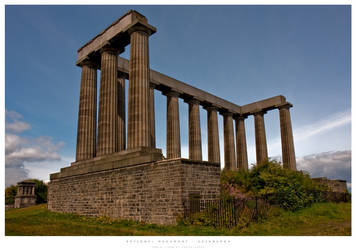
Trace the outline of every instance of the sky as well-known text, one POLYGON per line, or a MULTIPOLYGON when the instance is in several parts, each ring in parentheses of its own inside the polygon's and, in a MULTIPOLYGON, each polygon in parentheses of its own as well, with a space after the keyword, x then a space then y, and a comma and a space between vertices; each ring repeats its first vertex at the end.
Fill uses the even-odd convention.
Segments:
MULTIPOLYGON (((50 173, 57 172, 75 160, 75 153, 81 69, 75 65, 78 49, 130 9, 135 9, 147 17, 149 23, 157 28, 157 32, 149 38, 150 68, 237 104, 242 105, 283 94, 292 105, 291 115, 298 169, 307 171, 314 177, 324 176, 334 179, 346 179, 351 188, 351 7, 339 5, 327 6, 237 6, 132 6, 128 5, 102 6, 16 6, 6 5, 5 13, 5 186, 10 185, 27 178, 36 178, 48 181, 50 173)), ((280 130, 278 109, 265 114, 265 122, 269 157, 281 160, 280 130)), ((160 92, 155 91, 156 144, 165 154, 166 128, 166 99, 160 92)), ((179 100, 182 156, 188 158, 188 105, 179 100)), ((249 163, 253 164, 256 160, 253 116, 245 120, 249 163)), ((201 108, 201 126, 203 150, 203 159, 207 161, 207 113, 201 108)), ((219 116, 220 147, 223 168, 223 118, 219 116)), ((129 59, 129 45, 121 56, 129 59)))

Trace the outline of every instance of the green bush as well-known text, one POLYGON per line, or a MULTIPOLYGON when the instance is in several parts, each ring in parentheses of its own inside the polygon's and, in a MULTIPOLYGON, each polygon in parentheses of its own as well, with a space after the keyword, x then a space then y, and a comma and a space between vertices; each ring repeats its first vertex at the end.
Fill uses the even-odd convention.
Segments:
POLYGON ((240 190, 246 195, 264 199, 271 204, 275 204, 287 210, 294 211, 309 205, 314 202, 322 201, 322 192, 327 190, 327 187, 316 183, 306 174, 302 172, 287 169, 283 169, 281 165, 275 161, 267 161, 262 164, 255 166, 249 171, 245 171, 231 172, 223 171, 221 179, 222 195, 224 196, 228 196, 232 194, 234 190, 240 190))

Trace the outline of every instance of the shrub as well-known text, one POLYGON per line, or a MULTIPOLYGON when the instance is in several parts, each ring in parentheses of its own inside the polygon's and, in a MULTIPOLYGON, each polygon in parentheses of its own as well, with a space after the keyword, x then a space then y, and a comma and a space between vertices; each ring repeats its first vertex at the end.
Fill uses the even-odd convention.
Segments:
POLYGON ((41 180, 35 179, 31 179, 31 181, 35 182, 35 186, 36 204, 48 203, 47 202, 47 196, 48 188, 47 184, 46 184, 41 180))
POLYGON ((281 165, 275 161, 267 161, 262 164, 255 166, 249 171, 227 172, 223 170, 221 181, 222 195, 227 196, 232 195, 231 190, 233 186, 237 190, 241 190, 246 195, 263 199, 269 203, 278 205, 284 209, 293 211, 309 205, 314 202, 322 201, 322 192, 326 190, 327 187, 316 183, 306 174, 302 172, 287 169, 283 169, 281 165))

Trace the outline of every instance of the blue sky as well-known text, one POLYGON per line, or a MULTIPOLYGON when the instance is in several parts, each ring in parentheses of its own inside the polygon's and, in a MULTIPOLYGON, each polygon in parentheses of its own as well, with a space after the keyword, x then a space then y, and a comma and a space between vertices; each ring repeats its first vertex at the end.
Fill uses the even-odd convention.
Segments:
MULTIPOLYGON (((298 168, 307 170, 314 176, 322 174, 331 178, 351 179, 351 6, 130 6, 5 6, 5 82, 6 136, 5 140, 6 184, 12 183, 26 177, 32 177, 48 180, 48 174, 54 172, 74 161, 81 69, 75 65, 77 49, 130 9, 135 9, 147 17, 150 23, 157 28, 157 33, 150 37, 150 64, 151 68, 240 105, 282 94, 294 105, 291 111, 298 168)), ((279 158, 281 154, 278 110, 265 114, 266 130, 270 156, 279 158)), ((166 111, 166 98, 156 91, 155 98, 157 131, 165 131, 166 111)), ((180 101, 182 155, 187 157, 188 131, 187 105, 180 101)), ((245 121, 250 164, 255 161, 253 116, 245 121)), ((201 121, 204 159, 207 159, 206 138, 206 112, 201 109, 201 121)), ((165 132, 158 132, 156 145, 165 152, 165 132)), ((223 157, 222 117, 219 117, 221 154, 223 157)), ((129 47, 122 57, 129 57, 129 47)))

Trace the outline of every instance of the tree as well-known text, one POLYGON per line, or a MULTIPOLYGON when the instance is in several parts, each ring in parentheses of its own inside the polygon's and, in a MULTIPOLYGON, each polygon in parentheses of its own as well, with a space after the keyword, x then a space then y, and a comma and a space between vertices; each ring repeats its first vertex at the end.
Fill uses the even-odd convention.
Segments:
POLYGON ((14 204, 15 198, 17 191, 17 186, 12 185, 8 187, 5 190, 5 204, 8 205, 14 204))

